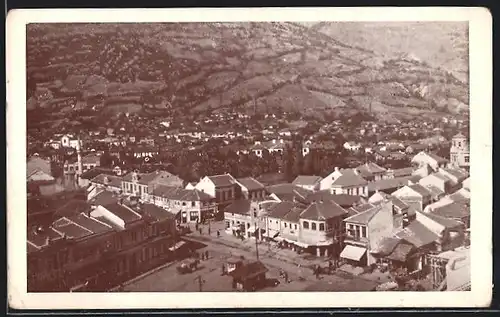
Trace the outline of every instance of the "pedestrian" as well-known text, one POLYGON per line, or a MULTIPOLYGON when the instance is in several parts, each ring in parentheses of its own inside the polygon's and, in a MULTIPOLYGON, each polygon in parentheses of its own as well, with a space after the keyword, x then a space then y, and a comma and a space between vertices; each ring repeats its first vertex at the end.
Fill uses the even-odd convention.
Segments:
POLYGON ((205 255, 204 252, 201 252, 201 260, 203 261, 205 259, 205 255))
POLYGON ((319 265, 317 265, 315 271, 316 278, 319 279, 320 273, 320 269, 319 265))
POLYGON ((208 250, 206 251, 205 252, 205 258, 207 261, 209 257, 209 253, 208 250))
POLYGON ((196 221, 195 228, 197 232, 199 229, 198 221, 197 223, 196 221))
POLYGON ((202 228, 200 226, 199 230, 200 236, 202 233, 202 228))
POLYGON ((208 231, 208 235, 212 234, 211 233, 211 228, 209 226, 208 231))
POLYGON ((284 272, 284 276, 286 284, 287 283, 289 283, 288 273, 286 272, 284 272))
POLYGON ((221 276, 224 276, 226 273, 226 268, 224 264, 223 262, 221 272, 221 276))
POLYGON ((329 260, 328 265, 329 274, 331 274, 333 266, 333 262, 332 264, 331 260, 329 260))
POLYGON ((217 230, 217 238, 221 237, 220 236, 220 232, 221 231, 217 230))

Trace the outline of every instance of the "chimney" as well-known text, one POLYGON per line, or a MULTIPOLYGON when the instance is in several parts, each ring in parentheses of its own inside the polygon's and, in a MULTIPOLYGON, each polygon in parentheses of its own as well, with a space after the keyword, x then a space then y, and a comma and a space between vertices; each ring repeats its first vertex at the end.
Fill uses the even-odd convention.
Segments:
POLYGON ((283 145, 284 141, 283 138, 282 140, 281 138, 280 143, 282 143, 283 145))
POLYGON ((335 167, 334 171, 335 170, 337 173, 339 171, 339 167, 335 167))
POLYGON ((50 237, 46 237, 45 240, 45 245, 49 245, 50 243, 50 237))

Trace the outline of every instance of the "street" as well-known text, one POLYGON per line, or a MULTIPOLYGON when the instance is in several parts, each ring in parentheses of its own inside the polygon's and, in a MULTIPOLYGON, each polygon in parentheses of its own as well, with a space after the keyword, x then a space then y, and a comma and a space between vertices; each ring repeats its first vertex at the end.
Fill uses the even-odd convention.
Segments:
MULTIPOLYGON (((199 253, 208 251, 209 259, 201 261, 198 270, 191 273, 181 274, 176 270, 182 261, 175 262, 161 269, 125 285, 123 290, 127 292, 196 292, 200 291, 219 292, 226 292, 233 291, 231 276, 221 276, 222 265, 225 265, 228 258, 242 256, 248 259, 256 260, 255 240, 251 239, 240 241, 220 230, 221 223, 212 223, 210 237, 206 225, 202 227, 202 234, 194 233, 183 238, 187 242, 194 241, 198 246, 201 242, 206 247, 196 250, 199 253), (220 233, 220 238, 215 234, 218 229, 220 233)), ((288 254, 289 258, 285 260, 280 253, 291 250, 280 250, 263 243, 259 247, 259 259, 269 270, 265 276, 269 279, 276 279, 281 282, 276 286, 267 286, 259 291, 277 291, 281 292, 309 290, 307 291, 321 290, 325 291, 325 288, 333 288, 337 285, 351 284, 360 281, 362 285, 366 280, 341 274, 321 275, 318 279, 308 266, 320 263, 325 267, 325 259, 307 261, 293 253, 288 254), (280 277, 280 269, 288 273, 289 283, 280 277)))

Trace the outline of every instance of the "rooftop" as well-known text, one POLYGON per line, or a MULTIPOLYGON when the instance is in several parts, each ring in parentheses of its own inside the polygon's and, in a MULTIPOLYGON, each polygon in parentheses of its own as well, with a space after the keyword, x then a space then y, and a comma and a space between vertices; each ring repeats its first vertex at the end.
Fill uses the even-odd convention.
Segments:
POLYGON ((142 212, 157 220, 157 221, 161 221, 174 218, 173 214, 153 204, 146 203, 148 204, 143 204, 141 207, 142 212))
POLYGON ((419 184, 415 184, 407 186, 416 192, 420 195, 422 196, 426 196, 431 195, 431 192, 426 188, 419 184))
POLYGON ((250 191, 253 190, 265 189, 265 186, 261 183, 255 179, 251 177, 248 177, 244 178, 240 178, 236 181, 250 191))
POLYGON ((332 186, 340 186, 344 187, 353 186, 360 186, 368 184, 368 182, 364 179, 352 169, 345 169, 347 170, 343 170, 341 176, 338 177, 332 184, 332 186))
POLYGON ((235 201, 224 210, 227 213, 231 213, 244 215, 248 215, 250 211, 251 204, 251 200, 241 199, 235 201))
POLYGON ((106 232, 113 229, 108 225, 98 221, 97 220, 90 217, 86 214, 84 213, 80 213, 80 214, 69 217, 70 220, 82 226, 96 234, 98 234, 106 232))
POLYGON ((411 222, 407 227, 396 233, 396 236, 407 241, 412 244, 416 247, 419 248, 434 242, 439 239, 439 236, 430 230, 423 224, 417 220, 411 222))
POLYGON ((365 199, 362 197, 357 195, 337 194, 333 194, 328 190, 322 190, 320 191, 314 192, 307 195, 306 200, 309 203, 317 201, 332 201, 345 208, 350 207, 357 204, 365 202, 365 199))
POLYGON ((347 211, 335 202, 331 201, 321 201, 319 202, 312 203, 300 214, 300 218, 304 219, 313 220, 325 220, 337 217, 341 217, 346 215, 347 211))
POLYGON ((231 186, 235 184, 235 179, 229 174, 224 174, 220 175, 208 176, 209 179, 213 182, 216 187, 226 187, 231 186))
POLYGON ((117 176, 105 174, 100 174, 91 179, 91 182, 104 185, 108 185, 114 187, 120 188, 121 186, 122 178, 117 176))
POLYGON ((383 205, 375 205, 369 204, 370 206, 367 210, 359 212, 358 214, 353 215, 349 217, 344 220, 345 222, 363 224, 368 224, 373 217, 383 208, 383 205))
POLYGON ((468 203, 458 202, 454 202, 449 204, 435 208, 431 211, 433 214, 448 218, 454 218, 456 219, 465 217, 470 216, 470 207, 468 203))
POLYGON ((320 176, 308 175, 298 175, 292 183, 294 185, 299 185, 314 186, 320 182, 322 178, 320 176))
POLYGON ((379 180, 372 182, 371 181, 368 185, 368 191, 371 192, 379 190, 384 191, 382 190, 396 189, 400 187, 402 187, 409 184, 409 178, 407 177, 397 177, 395 178, 391 178, 379 180))
POLYGON ((131 209, 123 205, 121 205, 117 203, 111 203, 113 204, 104 205, 103 207, 112 213, 117 216, 125 222, 125 224, 131 223, 133 222, 141 219, 141 216, 135 212, 131 209))

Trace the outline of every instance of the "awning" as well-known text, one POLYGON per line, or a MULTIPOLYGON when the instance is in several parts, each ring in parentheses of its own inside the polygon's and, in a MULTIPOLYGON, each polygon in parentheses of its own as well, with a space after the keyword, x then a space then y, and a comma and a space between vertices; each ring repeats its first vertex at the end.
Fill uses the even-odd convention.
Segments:
POLYGON ((364 248, 350 245, 346 245, 340 255, 341 258, 350 259, 350 260, 359 261, 366 252, 366 249, 364 248))
POLYGON ((273 239, 279 242, 286 240, 282 237, 278 236, 274 238, 273 239))
POLYGON ((286 239, 286 238, 283 240, 287 241, 287 242, 303 248, 308 248, 309 246, 308 244, 297 241, 290 239, 286 239))
POLYGON ((171 251, 173 251, 178 249, 185 244, 187 243, 184 241, 180 241, 178 242, 173 246, 168 249, 171 251))
POLYGON ((276 238, 279 234, 280 232, 276 230, 270 229, 268 231, 268 237, 272 238, 276 238))

